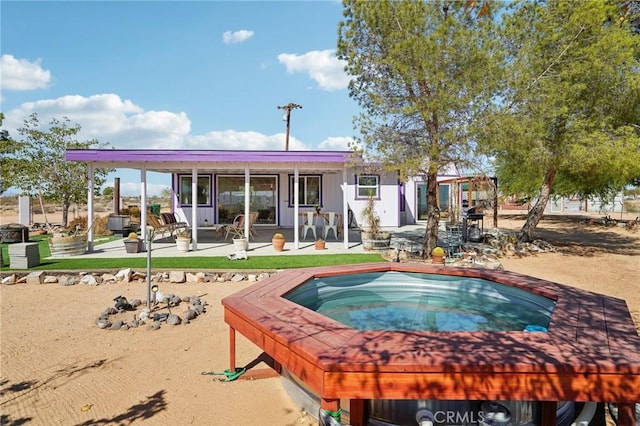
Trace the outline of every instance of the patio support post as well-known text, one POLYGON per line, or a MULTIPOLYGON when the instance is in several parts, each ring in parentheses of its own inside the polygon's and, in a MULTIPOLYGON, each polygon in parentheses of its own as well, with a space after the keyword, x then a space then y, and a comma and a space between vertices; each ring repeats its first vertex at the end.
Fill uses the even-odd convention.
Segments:
POLYGON ((343 239, 344 249, 348 249, 349 244, 348 235, 349 220, 348 213, 349 210, 348 205, 348 196, 347 189, 348 191, 347 178, 347 171, 343 164, 343 185, 342 183, 343 190, 343 218, 342 223, 343 221, 343 239))
MULTIPOLYGON (((299 248, 299 187, 299 171, 297 163, 294 168, 294 187, 293 191, 294 201, 294 247, 297 251, 299 248)), ((291 202, 291 200, 288 201, 291 202)))
POLYGON ((245 204, 244 213, 245 217, 244 224, 244 235, 247 239, 247 244, 250 237, 250 201, 250 171, 249 166, 247 163, 245 166, 244 178, 245 176, 244 192, 244 196, 245 204))
POLYGON ((198 192, 198 169, 195 163, 192 168, 192 189, 191 191, 192 195, 191 200, 192 204, 191 215, 191 226, 192 248, 195 252, 197 249, 198 236, 197 233, 197 224, 198 192))
POLYGON ((140 170, 141 182, 141 186, 140 190, 141 196, 141 223, 142 237, 145 242, 147 239, 147 211, 147 182, 146 165, 143 164, 140 170))
POLYGON ((93 229, 94 217, 94 188, 95 188, 93 163, 88 163, 88 189, 87 208, 88 212, 87 216, 87 225, 88 229, 87 242, 87 252, 93 252, 94 244, 94 233, 93 229))

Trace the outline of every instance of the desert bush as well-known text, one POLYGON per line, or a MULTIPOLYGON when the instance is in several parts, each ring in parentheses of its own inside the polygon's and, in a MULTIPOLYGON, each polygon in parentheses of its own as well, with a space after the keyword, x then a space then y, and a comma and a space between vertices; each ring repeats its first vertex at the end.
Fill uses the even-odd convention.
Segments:
POLYGON ((95 235, 113 235, 113 232, 107 228, 108 216, 100 216, 96 215, 94 218, 93 229, 95 235))
POLYGON ((632 213, 640 213, 640 200, 628 200, 624 201, 624 211, 632 213))
POLYGON ((66 230, 66 232, 71 232, 71 233, 75 232, 77 225, 79 230, 80 231, 87 231, 88 224, 87 226, 88 221, 86 216, 80 216, 75 218, 68 222, 66 230))
POLYGON ((133 206, 129 208, 129 213, 131 216, 139 219, 141 217, 141 213, 140 208, 136 206, 133 206))
MULTIPOLYGON (((93 227, 93 231, 94 235, 113 235, 113 232, 107 229, 108 216, 103 216, 95 215, 94 218, 93 227)), ((66 232, 74 233, 77 225, 81 226, 79 227, 80 232, 88 232, 88 221, 86 216, 80 216, 70 221, 66 229, 66 232)))

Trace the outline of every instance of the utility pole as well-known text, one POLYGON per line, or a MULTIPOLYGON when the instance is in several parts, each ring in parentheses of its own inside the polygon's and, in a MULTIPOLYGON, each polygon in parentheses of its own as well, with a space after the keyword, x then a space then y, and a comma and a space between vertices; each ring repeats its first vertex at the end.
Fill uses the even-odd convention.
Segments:
POLYGON ((291 110, 298 108, 302 108, 302 106, 294 103, 290 103, 284 106, 279 106, 276 108, 281 109, 282 109, 286 111, 285 115, 282 119, 286 121, 286 133, 285 150, 288 151, 289 143, 290 121, 291 110))

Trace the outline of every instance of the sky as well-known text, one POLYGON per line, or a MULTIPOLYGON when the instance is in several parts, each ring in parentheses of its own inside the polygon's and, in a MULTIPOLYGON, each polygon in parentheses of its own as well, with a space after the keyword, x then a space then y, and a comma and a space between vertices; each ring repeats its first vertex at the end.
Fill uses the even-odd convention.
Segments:
MULTIPOLYGON (((1 29, 0 90, 1 109, 5 116, 3 126, 14 139, 21 139, 16 130, 33 112, 37 113, 41 124, 66 117, 81 126, 80 141, 95 139, 117 149, 223 149, 284 150, 286 124, 280 107, 293 102, 303 107, 291 112, 289 150, 346 150, 354 137, 353 118, 360 110, 348 94, 349 77, 343 70, 344 65, 335 56, 339 22, 342 18, 342 4, 338 1, 3 1, 0 8, 1 29)), ((140 195, 139 171, 116 170, 105 186, 113 186, 113 177, 120 177, 122 196, 140 195)), ((148 194, 155 195, 170 185, 169 175, 148 173, 148 194)))

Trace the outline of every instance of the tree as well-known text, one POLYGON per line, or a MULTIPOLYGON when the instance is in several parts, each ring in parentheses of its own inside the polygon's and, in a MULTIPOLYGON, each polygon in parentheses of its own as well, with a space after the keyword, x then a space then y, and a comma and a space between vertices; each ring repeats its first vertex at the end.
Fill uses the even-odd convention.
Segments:
MULTIPOLYGON (((67 162, 65 158, 65 149, 86 149, 105 146, 96 140, 80 142, 73 138, 81 130, 79 125, 70 126, 67 117, 62 122, 54 118, 50 121, 48 129, 42 129, 36 113, 24 121, 23 127, 17 130, 24 140, 17 141, 17 149, 7 157, 7 161, 12 164, 14 172, 8 179, 9 186, 14 186, 22 190, 26 195, 37 196, 44 213, 43 199, 62 204, 62 226, 66 227, 68 216, 68 211, 72 203, 86 203, 87 199, 88 177, 88 171, 86 163, 67 162)), ((103 169, 98 169, 93 172, 97 188, 101 187, 109 170, 103 169)))
MULTIPOLYGON (((0 130, 0 195, 4 193, 11 185, 9 185, 10 177, 19 169, 15 167, 18 165, 8 159, 17 149, 18 145, 10 136, 8 131, 3 129, 4 130, 0 130)), ((4 118, 4 114, 0 112, 0 126, 1 128, 4 118)))
POLYGON ((337 57, 346 61, 346 71, 355 77, 349 84, 350 95, 364 110, 353 120, 361 135, 357 140, 367 155, 367 160, 380 163, 386 170, 399 170, 403 179, 412 176, 425 176, 427 181, 427 218, 424 252, 429 254, 437 244, 439 217, 437 183, 438 172, 451 165, 468 166, 473 165, 474 135, 479 114, 489 106, 497 83, 500 48, 495 37, 490 37, 497 29, 490 15, 498 11, 498 5, 488 1, 455 2, 436 0, 426 2, 406 0, 402 1, 382 0, 373 2, 353 0, 345 0, 344 5, 344 20, 339 25, 337 57))
POLYGON ((105 187, 103 190, 102 196, 106 198, 113 198, 114 194, 114 188, 112 187, 105 187))
POLYGON ((503 15, 503 42, 507 50, 506 70, 503 89, 499 94, 496 109, 487 120, 483 141, 489 145, 496 161, 496 172, 503 192, 531 196, 536 198, 518 237, 519 241, 530 241, 548 202, 554 195, 606 195, 620 190, 640 174, 640 71, 639 54, 640 38, 632 32, 630 24, 620 20, 619 4, 613 1, 580 1, 551 0, 535 2, 525 1, 514 3, 512 12, 503 15))

